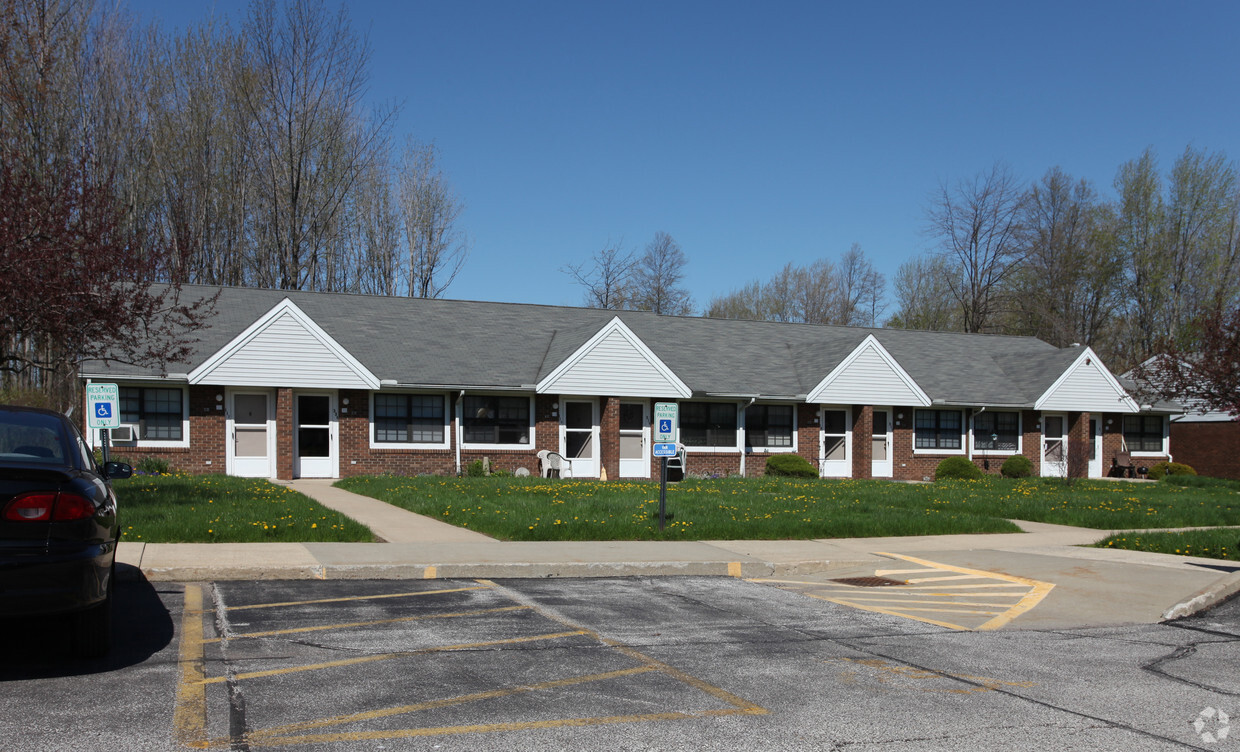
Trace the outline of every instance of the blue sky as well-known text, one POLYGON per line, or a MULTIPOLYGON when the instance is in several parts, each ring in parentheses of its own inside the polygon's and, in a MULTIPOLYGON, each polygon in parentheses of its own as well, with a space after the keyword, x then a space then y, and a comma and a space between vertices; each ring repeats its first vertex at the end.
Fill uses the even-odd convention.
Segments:
MULTIPOLYGON (((659 230, 673 235, 688 256, 687 283, 698 306, 753 279, 765 279, 785 264, 836 258, 857 242, 890 283, 899 265, 933 245, 923 232, 925 208, 940 182, 966 178, 1002 159, 1021 177, 1032 181, 1056 164, 1109 196, 1117 167, 1152 146, 1165 170, 1189 144, 1240 158, 1240 2, 1042 2, 1019 5, 991 2, 540 2, 356 0, 345 4, 354 26, 372 45, 372 98, 402 104, 395 140, 409 133, 438 145, 446 172, 468 207, 462 221, 472 240, 471 256, 447 297, 574 305, 583 294, 560 267, 587 259, 611 240, 639 253, 659 230)), ((131 0, 138 17, 175 29, 215 14, 240 22, 248 3, 131 0)))

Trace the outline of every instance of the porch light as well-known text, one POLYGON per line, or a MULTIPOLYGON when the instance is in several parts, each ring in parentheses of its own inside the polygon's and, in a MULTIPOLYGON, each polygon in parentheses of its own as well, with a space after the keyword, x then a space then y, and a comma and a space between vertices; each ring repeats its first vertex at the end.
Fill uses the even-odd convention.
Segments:
POLYGON ((217 394, 216 393, 215 398, 217 402, 222 402, 223 400, 223 395, 221 394, 217 394))

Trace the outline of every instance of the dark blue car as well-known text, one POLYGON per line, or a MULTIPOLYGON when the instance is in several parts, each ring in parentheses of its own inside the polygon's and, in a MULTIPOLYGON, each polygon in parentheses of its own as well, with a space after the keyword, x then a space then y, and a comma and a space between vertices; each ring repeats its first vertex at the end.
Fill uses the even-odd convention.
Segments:
POLYGON ((65 416, 49 410, 0 405, 0 618, 63 614, 72 621, 74 653, 85 658, 106 654, 111 642, 111 611, 116 549, 119 535, 116 498, 109 484, 109 478, 128 478, 133 468, 123 463, 110 462, 100 469, 76 426, 65 416))

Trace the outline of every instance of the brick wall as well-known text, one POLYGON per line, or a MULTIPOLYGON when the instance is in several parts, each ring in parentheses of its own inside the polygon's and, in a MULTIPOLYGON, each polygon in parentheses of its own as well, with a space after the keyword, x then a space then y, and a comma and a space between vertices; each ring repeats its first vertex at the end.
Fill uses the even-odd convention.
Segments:
POLYGON ((110 456, 135 464, 148 457, 156 458, 168 461, 169 469, 197 474, 226 473, 226 421, 223 401, 217 401, 214 396, 224 394, 223 387, 189 386, 188 391, 188 414, 190 446, 186 448, 151 448, 132 445, 113 445, 110 449, 110 456))
POLYGON ((1215 422, 1171 423, 1170 429, 1172 454, 1175 461, 1189 465, 1200 475, 1223 478, 1240 479, 1240 458, 1236 455, 1240 446, 1240 421, 1215 422))

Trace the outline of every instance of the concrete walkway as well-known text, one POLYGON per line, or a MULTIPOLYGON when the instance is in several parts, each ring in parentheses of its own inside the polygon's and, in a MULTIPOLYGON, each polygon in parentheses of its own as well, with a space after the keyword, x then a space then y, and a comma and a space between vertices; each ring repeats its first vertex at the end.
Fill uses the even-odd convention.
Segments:
POLYGON ((1240 574, 1219 560, 1081 547, 1107 537, 1111 532, 1016 520, 1024 533, 843 539, 673 542, 635 541, 568 542, 504 542, 332 486, 330 480, 302 479, 284 484, 370 527, 381 543, 350 543, 120 544, 117 561, 133 566, 151 581, 196 581, 250 579, 500 578, 706 575, 754 578, 788 578, 840 573, 853 574, 891 564, 890 554, 924 556, 982 552, 993 569, 1011 563, 1037 561, 1038 576, 1051 579, 1058 571, 1068 578, 1095 562, 1130 565, 1114 571, 1137 577, 1144 566, 1182 570, 1173 593, 1156 593, 1158 611, 1181 616, 1212 605, 1240 590, 1240 574))

